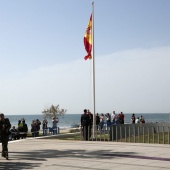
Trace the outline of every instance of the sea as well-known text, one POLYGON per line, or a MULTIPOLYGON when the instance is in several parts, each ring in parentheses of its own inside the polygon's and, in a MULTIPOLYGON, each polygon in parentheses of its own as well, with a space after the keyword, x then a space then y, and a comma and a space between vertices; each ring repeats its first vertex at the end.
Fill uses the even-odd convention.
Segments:
MULTIPOLYGON (((148 123, 169 123, 170 121, 170 113, 135 113, 135 116, 136 118, 141 116, 141 115, 145 118, 145 122, 148 123)), ((81 114, 65 114, 60 116, 59 115, 59 120, 58 127, 61 129, 65 129, 69 128, 73 125, 80 125, 80 122, 81 114)), ((23 118, 24 118, 30 132, 31 128, 32 119, 33 120, 39 119, 42 123, 43 119, 43 115, 42 114, 38 114, 36 115, 5 115, 6 118, 9 118, 10 121, 12 126, 18 127, 18 120, 20 120, 23 118)), ((131 123, 131 118, 132 114, 124 113, 125 117, 125 123, 131 123)), ((51 119, 47 119, 48 123, 48 127, 52 127, 52 121, 51 119)), ((42 129, 42 126, 41 127, 42 129)))

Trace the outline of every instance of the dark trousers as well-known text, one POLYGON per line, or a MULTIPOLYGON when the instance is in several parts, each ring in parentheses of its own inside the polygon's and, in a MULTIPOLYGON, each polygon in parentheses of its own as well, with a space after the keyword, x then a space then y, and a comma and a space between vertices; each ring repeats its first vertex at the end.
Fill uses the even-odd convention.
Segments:
POLYGON ((89 139, 89 135, 90 127, 88 126, 83 126, 82 130, 83 132, 83 139, 87 141, 89 139))
POLYGON ((2 148, 2 154, 5 154, 3 153, 8 152, 8 144, 9 136, 7 135, 3 136, 1 136, 2 148))
POLYGON ((39 132, 37 130, 36 132, 32 132, 32 137, 38 137, 39 136, 39 132))

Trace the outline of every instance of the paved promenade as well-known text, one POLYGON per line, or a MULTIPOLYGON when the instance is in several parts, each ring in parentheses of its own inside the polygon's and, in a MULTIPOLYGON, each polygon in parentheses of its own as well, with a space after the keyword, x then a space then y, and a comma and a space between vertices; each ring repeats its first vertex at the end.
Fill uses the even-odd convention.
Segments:
POLYGON ((35 169, 48 170, 55 170, 53 169, 62 170, 116 170, 159 170, 163 170, 170 169, 170 145, 146 144, 121 143, 105 142, 100 142, 70 141, 66 140, 46 139, 27 139, 25 140, 13 141, 9 143, 9 161, 2 157, 0 157, 0 169, 11 170, 35 169))

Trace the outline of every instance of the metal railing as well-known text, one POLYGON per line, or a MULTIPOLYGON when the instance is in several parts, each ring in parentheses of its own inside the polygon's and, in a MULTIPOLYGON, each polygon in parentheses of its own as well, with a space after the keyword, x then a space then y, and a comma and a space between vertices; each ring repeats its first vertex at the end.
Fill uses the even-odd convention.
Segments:
POLYGON ((95 127, 95 135, 94 133, 95 138, 92 137, 92 126, 88 126, 87 128, 81 128, 81 139, 89 141, 89 140, 94 141, 92 140, 99 141, 105 141, 120 142, 124 142, 143 143, 151 143, 166 144, 170 144, 170 123, 142 123, 138 124, 116 124, 108 126, 107 125, 103 126, 103 129, 101 126, 95 127))

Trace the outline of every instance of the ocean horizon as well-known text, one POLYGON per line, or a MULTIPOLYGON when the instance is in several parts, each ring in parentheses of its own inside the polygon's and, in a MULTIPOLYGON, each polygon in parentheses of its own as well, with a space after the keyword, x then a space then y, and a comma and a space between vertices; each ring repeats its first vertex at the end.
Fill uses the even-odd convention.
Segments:
MULTIPOLYGON (((141 116, 141 115, 145 118, 145 122, 148 123, 166 123, 170 122, 170 113, 135 113, 136 118, 141 116)), ((11 126, 15 126, 17 129, 18 125, 18 120, 20 120, 23 118, 24 118, 30 132, 32 120, 34 120, 38 119, 42 122, 43 120, 43 114, 30 114, 28 115, 5 115, 6 118, 10 118, 9 119, 11 123, 11 126)), ((59 120, 58 127, 62 129, 65 128, 69 128, 73 125, 78 124, 80 124, 80 119, 82 114, 66 114, 59 116, 59 120)), ((124 113, 125 117, 125 123, 131 123, 131 117, 132 113, 124 113)), ((47 119, 48 121, 48 127, 52 127, 52 121, 51 119, 47 119)), ((41 125, 41 130, 42 128, 42 124, 41 125)))

